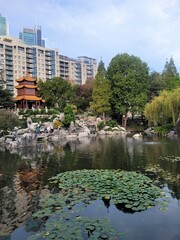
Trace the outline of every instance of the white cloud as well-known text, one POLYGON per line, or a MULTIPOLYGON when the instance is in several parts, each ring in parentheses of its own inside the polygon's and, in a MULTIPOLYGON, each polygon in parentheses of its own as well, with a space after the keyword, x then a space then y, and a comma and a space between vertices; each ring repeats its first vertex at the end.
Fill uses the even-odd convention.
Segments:
MULTIPOLYGON (((152 69, 161 71, 163 69, 166 59, 172 56, 177 59, 179 55, 180 35, 179 36, 180 16, 180 4, 178 0, 120 0, 75 0, 1 0, 0 3, 1 14, 7 18, 11 27, 13 35, 18 36, 18 32, 24 27, 32 27, 36 24, 41 25, 43 36, 47 39, 46 43, 51 47, 58 48, 62 54, 74 57, 81 55, 88 55, 99 60, 102 56, 107 66, 112 58, 119 53, 125 52, 136 55, 149 64, 152 69)), ((180 65, 178 60, 178 67, 180 65)))

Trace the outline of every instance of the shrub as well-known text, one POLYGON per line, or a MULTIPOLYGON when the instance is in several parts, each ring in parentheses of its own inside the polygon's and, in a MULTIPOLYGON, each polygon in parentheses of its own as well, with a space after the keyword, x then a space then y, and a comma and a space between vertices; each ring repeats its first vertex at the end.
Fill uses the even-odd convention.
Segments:
POLYGON ((56 129, 62 126, 62 124, 59 120, 55 120, 53 123, 53 129, 56 129))
POLYGON ((75 115, 73 111, 73 107, 69 104, 64 108, 64 118, 63 123, 65 126, 69 126, 71 122, 74 122, 75 120, 75 115))
POLYGON ((99 130, 102 130, 105 126, 109 126, 111 128, 118 126, 118 124, 116 120, 110 120, 108 121, 104 122, 106 121, 99 122, 97 126, 99 130))
POLYGON ((20 124, 20 122, 17 115, 14 113, 10 111, 6 110, 1 110, 0 113, 0 130, 4 130, 2 131, 7 132, 8 130, 12 130, 15 126, 19 126, 20 124))
POLYGON ((106 126, 106 124, 103 120, 101 123, 100 121, 97 125, 98 129, 101 130, 106 126))
POLYGON ((173 129, 173 125, 172 124, 168 124, 164 126, 159 126, 154 128, 155 132, 158 136, 165 136, 173 129))
POLYGON ((54 115, 60 114, 60 111, 56 109, 48 109, 48 114, 56 114, 54 115))
POLYGON ((117 127, 118 125, 117 121, 115 120, 110 120, 106 122, 106 125, 111 127, 114 128, 112 127, 117 127))

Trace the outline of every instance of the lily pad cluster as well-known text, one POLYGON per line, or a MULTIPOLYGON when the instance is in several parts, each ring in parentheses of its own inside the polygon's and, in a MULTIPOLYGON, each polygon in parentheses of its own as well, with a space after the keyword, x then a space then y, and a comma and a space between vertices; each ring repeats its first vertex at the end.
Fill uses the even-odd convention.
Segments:
POLYGON ((54 187, 58 187, 58 192, 47 196, 41 200, 41 208, 34 216, 34 217, 46 219, 46 223, 39 233, 29 238, 29 240, 40 239, 111 239, 121 239, 122 233, 116 231, 109 223, 107 219, 92 219, 87 216, 81 215, 82 211, 90 204, 97 200, 103 200, 105 206, 112 204, 116 205, 118 209, 122 209, 126 212, 130 212, 132 213, 145 210, 156 205, 165 204, 167 205, 167 199, 165 193, 158 187, 154 185, 151 179, 142 174, 117 170, 80 170, 76 171, 72 171, 61 173, 49 180, 54 187))
MULTIPOLYGON (((102 197, 111 197, 111 204, 125 204, 125 207, 134 211, 141 211, 156 205, 156 199, 161 198, 166 198, 164 193, 162 192, 160 188, 154 185, 151 179, 144 175, 139 173, 116 170, 77 170, 58 174, 58 175, 50 179, 50 182, 58 184, 58 188, 68 194, 72 191, 76 191, 77 195, 80 195, 85 193, 89 195, 90 199, 102 199, 102 197)), ((88 196, 84 196, 86 200, 88 196)))
POLYGON ((161 156, 160 159, 163 160, 168 161, 173 163, 176 162, 180 162, 180 157, 179 156, 175 156, 171 155, 173 156, 161 156))

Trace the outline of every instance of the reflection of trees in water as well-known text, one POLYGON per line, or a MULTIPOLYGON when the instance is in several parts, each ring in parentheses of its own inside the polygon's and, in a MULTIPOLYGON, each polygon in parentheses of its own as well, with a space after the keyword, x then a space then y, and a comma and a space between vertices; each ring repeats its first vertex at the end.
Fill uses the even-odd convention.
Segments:
POLYGON ((119 169, 144 172, 146 168, 150 165, 159 169, 159 173, 158 171, 154 173, 154 177, 162 181, 162 183, 167 183, 169 188, 174 192, 174 197, 180 200, 180 162, 167 162, 160 158, 160 156, 174 155, 179 157, 180 151, 177 146, 177 142, 160 139, 156 137, 152 139, 134 139, 123 136, 103 136, 101 137, 84 138, 76 140, 52 143, 39 144, 34 147, 18 148, 16 153, 10 154, 5 150, 0 152, 0 173, 2 173, 2 179, 0 182, 0 214, 3 224, 7 223, 6 229, 10 229, 13 224, 20 224, 21 218, 23 219, 22 210, 28 213, 32 200, 29 195, 19 184, 19 180, 16 174, 19 171, 29 171, 43 168, 43 174, 41 177, 40 182, 43 186, 47 184, 49 178, 60 172, 62 172, 79 169, 119 169), (167 176, 175 178, 172 181, 168 180, 167 176), (18 203, 23 202, 23 207, 19 207, 18 203))
POLYGON ((20 178, 19 180, 18 176, 13 179, 13 183, 11 187, 4 187, 0 189, 1 200, 0 205, 0 217, 1 221, 0 228, 0 233, 3 235, 9 234, 15 229, 24 223, 28 218, 33 210, 33 206, 35 206, 35 202, 36 200, 35 195, 36 195, 35 191, 33 196, 29 194, 22 188, 20 182, 21 184, 20 178))
POLYGON ((35 209, 38 203, 39 187, 40 187, 41 175, 44 170, 43 165, 41 158, 41 154, 46 152, 46 154, 52 151, 52 144, 48 147, 45 145, 37 145, 36 147, 32 147, 18 148, 13 154, 9 154, 9 151, 2 149, 0 149, 4 151, 0 151, 0 173, 2 174, 2 178, 0 182, 0 234, 9 234, 15 229, 24 223, 24 222, 31 214, 35 209))
POLYGON ((166 183, 168 187, 171 191, 172 190, 171 196, 177 199, 180 199, 180 171, 179 166, 180 168, 180 162, 168 162, 164 160, 160 157, 158 162, 162 164, 151 164, 147 166, 145 173, 147 175, 152 179, 154 180, 158 180, 157 183, 159 184, 163 184, 165 187, 166 183))

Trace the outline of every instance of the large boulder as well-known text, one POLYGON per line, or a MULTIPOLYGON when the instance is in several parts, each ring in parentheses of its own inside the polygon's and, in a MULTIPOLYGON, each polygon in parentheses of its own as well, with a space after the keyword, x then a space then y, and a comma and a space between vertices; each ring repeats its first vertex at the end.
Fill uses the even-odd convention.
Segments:
POLYGON ((84 137, 88 137, 89 134, 86 132, 80 132, 78 135, 79 138, 84 137))
POLYGON ((35 132, 38 125, 38 123, 33 123, 31 118, 29 116, 27 119, 27 127, 30 132, 35 132))

